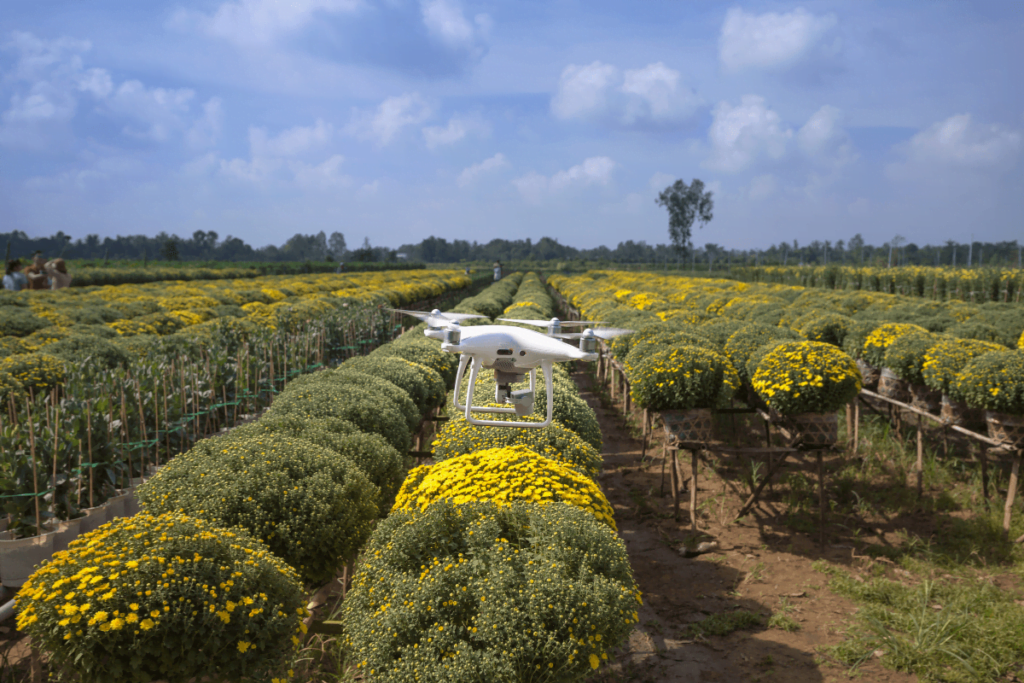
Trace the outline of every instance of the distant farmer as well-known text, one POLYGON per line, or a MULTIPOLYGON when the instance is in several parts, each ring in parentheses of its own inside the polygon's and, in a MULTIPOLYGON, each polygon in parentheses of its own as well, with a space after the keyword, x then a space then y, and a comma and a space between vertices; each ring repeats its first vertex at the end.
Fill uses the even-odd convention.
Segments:
POLYGON ((45 268, 45 260, 42 255, 42 251, 36 251, 33 256, 33 263, 26 269, 25 274, 27 278, 28 288, 32 290, 43 290, 48 289, 50 284, 45 268))
POLYGON ((46 263, 44 267, 50 278, 51 286, 52 290, 62 289, 70 286, 72 278, 67 272, 66 264, 63 258, 56 258, 46 263))
POLYGON ((493 266, 494 277, 494 281, 497 281, 501 279, 501 273, 502 267, 500 261, 496 260, 493 266))
POLYGON ((5 290, 14 291, 19 291, 26 288, 28 284, 25 274, 21 272, 22 266, 20 259, 14 259, 8 261, 5 274, 3 278, 3 286, 5 290))

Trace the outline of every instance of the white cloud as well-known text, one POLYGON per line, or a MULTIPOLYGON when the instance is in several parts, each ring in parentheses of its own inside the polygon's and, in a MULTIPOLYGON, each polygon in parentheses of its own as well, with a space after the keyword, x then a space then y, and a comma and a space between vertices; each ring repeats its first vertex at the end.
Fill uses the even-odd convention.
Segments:
POLYGON ((1023 141, 1021 131, 1009 129, 996 124, 985 125, 972 122, 971 114, 960 114, 936 123, 915 135, 909 142, 896 146, 905 158, 905 163, 890 166, 891 174, 913 173, 915 169, 925 170, 958 169, 985 171, 1010 169, 1015 165, 1020 155, 1023 141))
POLYGON ((114 88, 112 78, 107 70, 99 68, 91 68, 78 76, 77 81, 77 86, 80 91, 89 93, 98 99, 103 99, 109 96, 114 88))
POLYGON ((559 119, 585 119, 609 122, 625 126, 647 123, 662 125, 681 122, 690 118, 704 102, 682 83, 680 73, 659 62, 650 64, 641 69, 623 71, 614 66, 596 61, 586 66, 569 65, 562 72, 558 89, 551 101, 551 111, 559 119))
POLYGON ((385 99, 372 114, 368 112, 356 112, 351 123, 348 127, 348 131, 363 139, 371 139, 382 145, 388 145, 403 128, 424 122, 431 114, 431 107, 416 93, 412 93, 385 99))
POLYGON ((490 15, 482 14, 475 15, 473 23, 466 19, 459 4, 452 0, 420 0, 422 19, 430 35, 448 48, 457 50, 474 49, 488 34, 491 24, 490 15))
POLYGON ((466 168, 461 172, 456 181, 459 187, 464 187, 470 184, 479 177, 486 173, 508 167, 509 163, 506 158, 502 153, 496 153, 494 156, 472 165, 466 168))
POLYGON ((449 121, 446 127, 426 127, 422 129, 426 145, 430 150, 441 146, 453 144, 461 140, 471 133, 484 137, 490 134, 490 126, 478 116, 466 117, 453 116, 449 121))
POLYGON ((171 131, 183 127, 183 116, 189 112, 189 104, 194 95, 194 91, 187 89, 148 88, 136 79, 122 83, 106 102, 106 107, 115 114, 134 119, 143 123, 145 127, 140 130, 128 125, 123 131, 131 136, 148 138, 157 141, 166 141, 171 131))
POLYGON ((584 187, 594 185, 606 186, 610 183, 612 172, 616 164, 611 158, 603 157, 589 157, 580 164, 556 173, 549 178, 533 172, 511 181, 527 201, 536 203, 550 194, 566 190, 572 187, 584 187))
POLYGON ((207 147, 214 145, 219 137, 223 123, 223 108, 222 101, 215 97, 208 100, 203 106, 203 116, 196 121, 186 134, 186 140, 189 146, 195 149, 207 147))
POLYGON ((719 56, 722 63, 728 70, 739 70, 747 67, 762 68, 777 68, 791 65, 807 55, 837 23, 834 15, 816 16, 801 8, 785 14, 771 12, 759 15, 749 14, 738 8, 728 10, 722 28, 719 41, 719 56))
POLYGON ((371 182, 363 184, 356 193, 356 197, 360 199, 368 199, 376 195, 380 187, 380 180, 375 180, 371 182))
POLYGON ((796 135, 797 146, 805 157, 820 164, 839 167, 856 160, 857 156, 847 132, 841 127, 842 113, 838 108, 826 104, 815 112, 796 135))
POLYGON ((47 82, 37 82, 31 86, 29 92, 23 95, 18 93, 13 94, 10 101, 10 107, 3 113, 3 120, 8 123, 29 123, 63 121, 73 119, 77 103, 73 96, 66 90, 47 82))
POLYGON ((753 178, 750 185, 748 195, 751 200, 757 201, 769 198, 775 193, 778 187, 777 179, 771 174, 765 174, 753 178))
POLYGON ((221 160, 219 164, 221 174, 243 182, 262 184, 276 178, 293 180, 297 186, 307 189, 325 189, 351 186, 352 178, 339 172, 345 157, 335 154, 318 164, 309 163, 298 158, 320 150, 330 142, 333 136, 333 127, 319 118, 313 126, 296 126, 285 130, 271 137, 264 128, 253 127, 249 128, 250 160, 239 159, 221 160))
POLYGON ((766 106, 764 98, 754 95, 742 96, 741 104, 735 107, 723 101, 713 109, 713 120, 708 135, 712 148, 711 156, 704 164, 710 168, 726 172, 739 172, 761 157, 780 159, 785 155, 788 143, 793 134, 791 130, 784 127, 778 114, 766 106))
POLYGON ((333 126, 318 118, 313 127, 296 126, 286 130, 272 138, 268 137, 266 130, 262 128, 250 128, 250 144, 253 157, 292 157, 300 155, 316 147, 325 145, 330 141, 333 135, 333 126))
POLYGON ((180 9, 172 17, 171 24, 182 27, 193 27, 210 36, 244 47, 258 46, 272 43, 283 36, 302 28, 319 13, 328 14, 354 13, 362 6, 361 0, 239 0, 222 3, 212 15, 180 9))

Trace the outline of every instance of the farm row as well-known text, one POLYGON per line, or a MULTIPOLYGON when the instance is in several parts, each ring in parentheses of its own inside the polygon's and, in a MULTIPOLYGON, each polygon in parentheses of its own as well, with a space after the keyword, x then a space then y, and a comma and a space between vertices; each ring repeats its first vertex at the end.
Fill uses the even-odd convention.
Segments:
MULTIPOLYGON (((123 496, 148 469, 187 449, 203 436, 214 433, 264 409, 291 378, 370 349, 395 335, 395 320, 378 308, 435 298, 464 289, 469 282, 462 274, 417 272, 314 277, 310 278, 269 278, 229 282, 126 286, 30 293, 5 299, 0 314, 6 331, 19 331, 0 340, 8 355, 0 361, 0 450, 0 497, 5 511, 8 536, 27 537, 71 522, 79 513, 123 496)), ((0 566, 0 576, 8 586, 16 580, 0 566)))
POLYGON ((991 301, 1020 303, 1024 280, 1024 270, 986 267, 966 268, 907 266, 887 268, 871 266, 846 266, 834 264, 818 266, 775 266, 735 267, 730 270, 730 275, 746 282, 768 283, 831 289, 877 292, 937 300, 958 300, 978 303, 991 301))
POLYGON ((611 350, 630 376, 632 395, 638 406, 655 410, 713 409, 737 395, 787 416, 833 413, 856 396, 864 382, 890 397, 910 401, 923 410, 942 412, 952 423, 978 425, 986 411, 993 438, 1005 439, 1015 449, 1024 435, 1020 416, 1024 414, 1024 329, 1024 319, 1015 303, 926 302, 888 294, 861 292, 836 292, 793 287, 609 272, 599 272, 573 277, 554 276, 550 281, 586 317, 639 331, 613 340, 611 350))
MULTIPOLYGON (((406 471, 406 453, 423 420, 450 401, 457 357, 445 354, 418 327, 366 355, 290 381, 261 418, 221 436, 200 440, 139 488, 141 513, 106 525, 75 542, 36 572, 19 595, 19 625, 47 652, 52 670, 72 671, 87 681, 128 680, 132 674, 177 681, 207 675, 231 680, 286 679, 309 622, 302 597, 359 556, 358 568, 342 606, 344 654, 366 679, 388 681, 575 681, 599 667, 636 621, 640 598, 608 503, 596 482, 601 439, 595 416, 562 369, 554 377, 556 422, 541 430, 476 428, 452 414, 433 442, 435 464, 406 471)), ((510 313, 551 316, 552 300, 535 274, 509 277, 459 304, 456 311, 494 316, 510 313)))

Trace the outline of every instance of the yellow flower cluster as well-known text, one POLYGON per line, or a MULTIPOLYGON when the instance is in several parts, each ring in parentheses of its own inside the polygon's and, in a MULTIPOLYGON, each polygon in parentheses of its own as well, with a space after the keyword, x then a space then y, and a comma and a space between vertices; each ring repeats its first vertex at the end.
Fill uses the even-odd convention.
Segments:
POLYGON ((885 352, 891 344, 901 337, 910 334, 929 334, 926 329, 914 324, 900 323, 886 323, 876 329, 868 336, 863 349, 864 358, 874 365, 879 366, 883 365, 885 352))
POLYGON ((826 343, 808 342, 782 343, 761 360, 752 379, 753 388, 769 406, 785 416, 806 413, 832 413, 853 399, 861 391, 862 381, 860 372, 852 358, 834 346, 826 343))
POLYGON ((458 504, 473 501, 485 500, 507 505, 515 500, 545 504, 560 501, 591 512, 596 518, 616 529, 612 508, 604 494, 593 480, 548 458, 541 456, 523 445, 479 451, 443 461, 431 467, 424 466, 411 470, 397 497, 394 509, 423 509, 437 500, 446 499, 458 504))
POLYGON ((152 677, 172 678, 257 669, 274 671, 281 667, 290 652, 278 644, 291 637, 296 646, 305 628, 301 620, 307 615, 295 571, 250 537, 214 526, 199 519, 175 513, 155 517, 144 513, 109 523, 71 543, 68 550, 57 553, 31 576, 17 596, 18 628, 30 634, 36 644, 49 652, 55 665, 72 664, 84 681, 115 680, 114 672, 139 653, 144 655, 134 667, 152 677), (163 654, 186 650, 193 654, 186 659, 163 654))

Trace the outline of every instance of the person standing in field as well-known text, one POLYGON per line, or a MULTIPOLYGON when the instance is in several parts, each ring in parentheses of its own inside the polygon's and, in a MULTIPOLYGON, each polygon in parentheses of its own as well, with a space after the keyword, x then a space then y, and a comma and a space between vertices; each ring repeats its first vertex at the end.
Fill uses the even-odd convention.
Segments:
POLYGON ((496 260, 493 266, 494 277, 494 281, 499 281, 501 278, 501 273, 502 267, 499 261, 496 260))
POLYGON ((28 284, 25 274, 21 272, 22 266, 20 259, 13 259, 8 262, 5 275, 3 278, 3 286, 5 290, 12 291, 19 291, 26 288, 28 284))
POLYGON ((33 260, 32 265, 27 268, 25 273, 28 284, 28 289, 35 290, 43 290, 48 289, 50 285, 45 268, 45 260, 42 255, 42 251, 36 251, 33 256, 33 260))
POLYGON ((63 258, 56 258, 46 263, 44 267, 50 279, 52 290, 62 289, 70 286, 72 278, 67 272, 66 264, 63 258))

